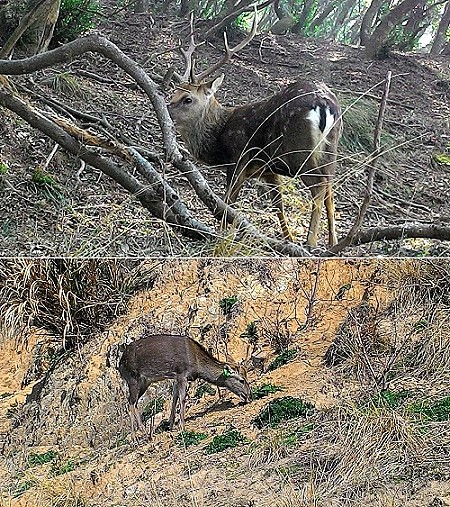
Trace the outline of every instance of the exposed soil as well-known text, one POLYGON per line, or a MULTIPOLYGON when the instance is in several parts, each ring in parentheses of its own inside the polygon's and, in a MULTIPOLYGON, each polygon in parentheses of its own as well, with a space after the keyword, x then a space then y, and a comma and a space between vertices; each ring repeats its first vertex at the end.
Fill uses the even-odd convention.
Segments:
MULTIPOLYGON (((343 336, 345 325, 364 331, 349 315, 366 304, 379 314, 373 331, 378 334, 378 343, 391 343, 393 334, 402 341, 423 311, 418 305, 393 307, 395 279, 419 269, 406 261, 346 261, 307 262, 261 261, 167 261, 157 268, 158 278, 153 289, 134 296, 125 315, 57 366, 34 398, 29 393, 39 380, 22 389, 20 384, 33 364, 33 351, 38 342, 45 343, 48 337, 34 331, 25 348, 26 335, 19 335, 15 343, 5 336, 0 337, 0 357, 8 357, 8 361, 0 361, 0 434, 4 438, 0 467, 0 505, 12 507, 86 506, 219 506, 228 507, 309 506, 421 507, 447 504, 450 492, 448 459, 436 459, 429 447, 415 448, 412 423, 405 421, 406 412, 381 410, 366 411, 364 402, 374 390, 356 367, 357 356, 345 368, 325 366, 324 357, 337 335, 343 336), (126 406, 126 390, 116 370, 106 363, 117 364, 117 344, 131 341, 139 335, 144 326, 156 331, 187 332, 224 360, 227 352, 236 362, 248 358, 250 346, 243 334, 251 321, 257 321, 259 354, 264 358, 265 370, 253 369, 248 374, 253 386, 269 382, 285 389, 242 406, 230 392, 195 398, 196 385, 190 386, 186 430, 207 433, 208 439, 185 449, 176 442, 180 431, 157 433, 152 442, 142 437, 138 445, 132 440, 126 406), (314 431, 301 437, 302 419, 272 429, 258 430, 252 420, 269 401, 284 396, 299 397, 315 405, 314 431), (215 454, 205 454, 205 444, 231 427, 241 432, 250 442, 215 454), (267 367, 275 357, 277 333, 284 333, 299 352, 295 360, 270 372, 267 367), (351 460, 345 462, 345 420, 337 417, 339 410, 351 410, 360 421, 352 430, 362 444, 359 449, 350 446, 351 460), (51 451, 59 456, 42 465, 30 465, 30 456, 51 451), (237 294, 237 304, 227 316, 220 308, 221 299, 237 294), (365 456, 367 441, 371 444, 370 457, 359 474, 352 469, 360 456, 365 456), (295 443, 284 443, 295 427, 300 432, 295 443), (341 459, 347 472, 342 477, 335 473, 341 459), (388 460, 385 474, 379 475, 379 460, 388 460), (392 447, 385 447, 393 429, 397 432, 392 447), (314 302, 306 329, 304 325, 310 300, 314 302), (385 425, 385 433, 371 435, 385 425), (334 448, 335 456, 322 463, 334 448)), ((427 399, 450 394, 448 375, 444 371, 439 379, 409 373, 405 364, 404 374, 398 374, 390 389, 395 392, 409 392, 427 399)), ((165 382, 151 387, 140 404, 140 409, 157 394, 165 398, 164 410, 157 421, 168 416, 170 395, 169 386, 165 382)), ((448 445, 449 421, 436 425, 440 449, 448 445)), ((448 326, 439 327, 441 340, 448 340, 448 326)), ((370 342, 371 336, 363 334, 362 338, 370 342)), ((441 366, 449 358, 442 356, 441 366)))
MULTIPOLYGON (((372 97, 381 97, 382 83, 388 69, 393 73, 389 107, 386 114, 384 143, 387 151, 379 161, 374 198, 364 225, 379 226, 410 224, 448 224, 450 220, 447 202, 450 189, 450 168, 433 161, 433 154, 445 152, 450 142, 450 57, 431 58, 421 54, 395 54, 389 59, 376 62, 365 60, 362 49, 319 40, 305 39, 293 35, 279 36, 260 34, 228 66, 219 98, 225 105, 240 104, 266 97, 297 77, 325 81, 369 128, 369 139, 360 147, 354 138, 366 135, 354 130, 353 120, 346 127, 350 140, 342 143, 336 181, 337 221, 340 235, 344 234, 354 221, 365 187, 365 164, 371 151, 370 138, 376 120, 378 101, 372 97), (357 105, 352 103, 364 93, 370 94, 357 105)), ((43 166, 54 144, 7 111, 2 110, 0 121, 0 156, 9 169, 0 182, 4 198, 0 206, 0 248, 3 255, 84 255, 150 256, 161 255, 245 255, 263 253, 263 249, 218 243, 206 244, 180 237, 142 208, 136 200, 99 172, 58 151, 46 170, 57 181, 49 186, 32 182, 33 171, 43 166)), ((116 66, 97 55, 87 55, 64 67, 39 73, 29 78, 14 78, 14 82, 108 121, 111 133, 158 153, 162 150, 159 128, 147 98, 116 66), (61 71, 70 72, 76 79, 75 88, 55 91, 51 80, 61 71), (84 69, 108 80, 104 83, 80 74, 84 69)), ((131 57, 144 65, 148 71, 163 74, 171 64, 180 68, 180 59, 175 52, 163 52, 178 45, 178 39, 187 33, 186 23, 176 18, 155 18, 155 24, 146 16, 128 17, 122 13, 101 22, 99 29, 131 57), (149 57, 158 52, 164 53, 148 61, 149 57)), ((260 184, 248 182, 238 201, 243 212, 266 233, 278 235, 279 229, 277 219, 260 184)), ((349 249, 346 255, 449 255, 448 243, 420 240, 407 240, 349 249)), ((286 180, 285 199, 289 224, 299 241, 303 241, 309 217, 310 193, 297 181, 286 180)), ((167 165, 165 176, 200 219, 218 229, 217 224, 183 178, 167 165)), ((218 38, 201 48, 200 65, 219 59, 223 42, 218 38)), ((219 168, 202 168, 206 178, 217 193, 224 195, 225 175, 219 168)), ((242 34, 231 34, 231 44, 240 41, 242 34)), ((48 109, 40 100, 37 107, 48 109)), ((102 128, 90 125, 98 133, 102 128)))

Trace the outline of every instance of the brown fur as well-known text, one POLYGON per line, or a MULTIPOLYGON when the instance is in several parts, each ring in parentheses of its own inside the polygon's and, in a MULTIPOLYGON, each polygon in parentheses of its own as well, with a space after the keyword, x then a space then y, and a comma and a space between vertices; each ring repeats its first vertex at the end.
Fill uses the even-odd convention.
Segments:
POLYGON ((250 401, 250 388, 245 378, 234 371, 225 363, 220 362, 208 353, 205 348, 195 341, 187 336, 170 335, 148 335, 126 346, 119 364, 119 372, 128 384, 129 390, 129 405, 133 431, 137 422, 139 428, 144 429, 140 417, 137 412, 137 404, 139 399, 145 392, 151 383, 166 379, 174 379, 173 399, 170 418, 170 428, 174 426, 177 404, 180 400, 180 416, 182 428, 184 425, 185 401, 188 381, 199 378, 220 386, 226 387, 245 401, 250 401))
POLYGON ((337 149, 342 127, 340 106, 334 94, 325 85, 298 80, 266 100, 238 107, 222 107, 213 96, 220 85, 222 77, 207 83, 180 85, 171 100, 169 109, 179 131, 188 148, 196 159, 206 164, 227 166, 227 201, 234 202, 245 180, 252 177, 260 177, 271 186, 271 197, 277 208, 283 234, 290 239, 290 234, 286 224, 279 186, 278 175, 293 177, 299 176, 312 193, 313 207, 307 243, 312 246, 316 245, 321 211, 325 200, 329 229, 329 242, 332 246, 337 241, 334 223, 334 205, 332 183, 336 163, 337 149), (325 138, 307 117, 314 109, 324 115, 328 110, 335 123, 325 138))

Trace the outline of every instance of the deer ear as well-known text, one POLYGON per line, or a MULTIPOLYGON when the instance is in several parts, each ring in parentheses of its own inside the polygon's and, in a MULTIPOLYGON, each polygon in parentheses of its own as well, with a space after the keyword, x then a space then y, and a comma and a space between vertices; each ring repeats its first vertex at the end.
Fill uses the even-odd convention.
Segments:
POLYGON ((215 94, 223 82, 224 76, 223 72, 219 77, 205 84, 206 90, 209 95, 215 94))

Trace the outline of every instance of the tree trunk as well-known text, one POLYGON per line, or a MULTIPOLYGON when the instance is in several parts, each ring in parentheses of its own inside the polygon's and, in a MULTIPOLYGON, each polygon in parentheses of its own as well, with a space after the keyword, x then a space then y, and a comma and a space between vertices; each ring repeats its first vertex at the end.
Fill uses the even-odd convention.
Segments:
POLYGON ((446 3, 434 40, 430 52, 431 54, 436 55, 440 53, 444 47, 446 40, 446 33, 450 25, 450 0, 446 3))
POLYGON ((0 54, 0 59, 7 59, 12 53, 16 44, 25 32, 31 30, 34 34, 32 47, 28 49, 30 54, 37 54, 46 51, 52 37, 55 25, 59 16, 59 12, 61 0, 37 0, 30 3, 30 10, 23 17, 17 27, 1 49, 0 54))
POLYGON ((291 31, 294 33, 300 34, 304 34, 305 26, 307 20, 311 9, 313 6, 314 0, 305 0, 302 11, 297 22, 292 28, 291 31))
POLYGON ((370 38, 371 31, 382 4, 384 0, 373 0, 363 17, 361 25, 360 36, 361 45, 365 46, 368 42, 370 38))
POLYGON ((309 27, 309 32, 313 33, 315 29, 321 25, 329 15, 333 12, 337 5, 336 1, 333 0, 327 4, 322 12, 317 16, 313 19, 309 27))
POLYGON ((372 35, 366 43, 365 45, 366 55, 372 59, 384 56, 387 41, 392 29, 404 19, 405 15, 416 7, 419 7, 425 4, 427 0, 405 0, 391 10, 386 15, 375 29, 372 35))

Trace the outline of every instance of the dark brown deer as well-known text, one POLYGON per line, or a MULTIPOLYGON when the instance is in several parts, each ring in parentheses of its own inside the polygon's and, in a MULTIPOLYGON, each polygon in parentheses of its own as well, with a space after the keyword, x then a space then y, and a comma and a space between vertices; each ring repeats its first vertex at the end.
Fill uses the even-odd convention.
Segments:
POLYGON ((341 109, 336 97, 325 84, 302 80, 296 81, 268 99, 237 107, 223 107, 215 98, 215 94, 222 83, 224 75, 207 82, 202 82, 206 77, 231 60, 233 54, 250 42, 256 31, 256 20, 250 34, 235 48, 230 49, 225 36, 225 57, 196 77, 194 73, 192 56, 196 46, 192 34, 189 49, 183 52, 186 63, 186 71, 169 104, 169 111, 182 138, 191 154, 200 162, 210 165, 220 165, 226 168, 227 179, 226 202, 234 203, 246 179, 259 177, 269 185, 271 198, 277 212, 283 234, 286 238, 291 239, 284 213, 280 187, 279 175, 291 177, 299 176, 311 192, 313 201, 307 244, 314 247, 317 243, 319 225, 324 202, 327 212, 329 245, 336 245, 335 212, 332 182, 335 170, 338 144, 342 130, 341 109))
POLYGON ((118 370, 128 385, 129 391, 129 406, 133 432, 138 428, 145 431, 142 421, 137 409, 138 400, 145 392, 151 383, 167 379, 174 379, 173 398, 169 421, 170 429, 174 427, 177 405, 179 401, 181 426, 184 429, 185 415, 185 404, 188 381, 199 378, 221 387, 225 387, 237 395, 245 402, 250 401, 251 391, 247 380, 228 365, 216 359, 201 345, 187 336, 169 335, 148 335, 126 346, 120 361, 118 370))

